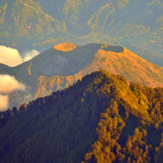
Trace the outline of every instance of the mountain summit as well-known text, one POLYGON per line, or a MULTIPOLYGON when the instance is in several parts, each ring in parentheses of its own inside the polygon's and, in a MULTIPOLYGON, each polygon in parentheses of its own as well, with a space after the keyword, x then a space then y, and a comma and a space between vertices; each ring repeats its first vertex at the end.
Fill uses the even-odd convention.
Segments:
MULTIPOLYGON (((40 76, 38 79, 38 90, 34 97, 44 96, 48 91, 49 95, 52 91, 62 88, 67 87, 71 85, 79 79, 80 79, 87 74, 102 69, 106 70, 114 74, 119 74, 125 77, 130 81, 131 80, 141 83, 148 86, 155 87, 163 87, 163 68, 159 66, 153 64, 140 57, 123 47, 119 46, 114 46, 103 44, 90 44, 83 46, 77 46, 76 49, 68 53, 66 51, 66 56, 62 53, 56 67, 53 71, 57 73, 57 75, 48 77, 47 75, 40 76), (69 65, 68 68, 63 68, 67 65, 69 65), (62 67, 59 69, 60 65, 62 67)), ((58 45, 61 46, 62 44, 58 45)))
POLYGON ((69 43, 61 43, 63 44, 55 45, 53 48, 59 51, 61 51, 65 52, 75 50, 73 49, 77 48, 77 46, 69 43))
POLYGON ((163 87, 163 67, 155 65, 138 56, 125 48, 121 46, 113 46, 105 44, 90 44, 82 46, 79 46, 67 43, 63 43, 55 46, 43 52, 31 60, 24 63, 16 67, 12 67, 6 69, 4 65, 1 65, 2 69, 0 69, 0 74, 8 74, 16 77, 16 79, 25 84, 28 92, 30 92, 33 98, 48 95, 57 90, 62 89, 71 85, 86 75, 92 72, 102 69, 109 71, 110 73, 117 74, 121 75, 127 78, 128 82, 132 80, 151 87, 163 87))
POLYGON ((156 61, 162 65, 161 61, 162 57, 162 4, 162 0, 144 0, 146 1, 138 0, 137 1, 131 0, 96 0, 96 4, 93 0, 60 0, 58 3, 58 0, 37 0, 0 0, 0 38, 1 36, 0 44, 3 45, 16 48, 22 50, 29 48, 30 50, 33 48, 39 50, 45 47, 46 49, 62 42, 68 42, 79 45, 88 44, 93 42, 120 45, 126 47, 132 51, 150 60, 156 61))

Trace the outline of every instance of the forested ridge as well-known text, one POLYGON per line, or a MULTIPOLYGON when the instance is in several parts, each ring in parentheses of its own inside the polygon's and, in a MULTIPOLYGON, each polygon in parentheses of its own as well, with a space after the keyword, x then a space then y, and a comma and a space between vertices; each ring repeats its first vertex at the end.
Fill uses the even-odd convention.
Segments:
POLYGON ((125 78, 121 76, 111 74, 107 71, 101 70, 86 76, 80 81, 66 89, 52 93, 52 95, 32 101, 28 104, 23 104, 18 108, 14 108, 0 114, 0 162, 4 163, 39 162, 83 162, 99 162, 97 163, 108 162, 163 162, 163 88, 151 88, 132 82, 129 85, 125 78))

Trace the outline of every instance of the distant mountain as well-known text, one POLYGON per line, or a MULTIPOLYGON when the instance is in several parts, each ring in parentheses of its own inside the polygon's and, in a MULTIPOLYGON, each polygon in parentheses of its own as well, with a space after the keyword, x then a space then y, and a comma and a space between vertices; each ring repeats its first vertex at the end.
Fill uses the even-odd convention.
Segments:
POLYGON ((21 105, 18 109, 14 107, 13 109, 0 113, 0 163, 21 162, 27 163, 42 162, 46 162, 50 163, 55 162, 65 163, 76 162, 135 162, 163 162, 162 154, 163 148, 163 114, 162 110, 163 100, 163 88, 151 88, 142 86, 133 82, 129 86, 126 79, 119 75, 110 75, 109 72, 103 70, 88 75, 69 88, 64 90, 52 93, 52 95, 32 101, 26 105, 21 105))
POLYGON ((96 0, 96 4, 93 0, 76 0, 78 1, 70 0, 28 0, 1 0, 0 5, 0 38, 1 36, 0 44, 17 48, 20 50, 36 48, 37 49, 41 49, 46 46, 48 48, 56 44, 64 42, 69 42, 75 44, 86 44, 94 42, 98 43, 100 42, 108 44, 121 45, 126 47, 132 51, 136 52, 139 50, 141 55, 147 59, 151 60, 151 57, 146 50, 152 51, 155 56, 154 61, 163 66, 159 59, 163 60, 162 55, 162 29, 163 25, 162 22, 163 18, 162 16, 163 12, 162 5, 163 5, 161 0, 139 0, 135 1, 131 0, 96 0))
MULTIPOLYGON (((0 70, 0 74, 8 74, 16 77, 16 79, 25 84, 28 92, 30 92, 34 99, 36 98, 51 94, 54 91, 62 89, 71 85, 86 75, 92 72, 102 69, 106 70, 114 74, 119 74, 127 78, 128 81, 132 80, 143 84, 147 86, 156 87, 163 87, 163 67, 158 66, 151 63, 145 60, 123 47, 119 46, 114 46, 103 44, 90 44, 83 46, 78 46, 71 44, 65 43, 57 45, 52 48, 45 51, 31 60, 24 63, 16 67, 10 68, 6 68, 7 66, 1 69, 0 70)), ((5 65, 1 65, 2 67, 5 65)))
POLYGON ((53 72, 58 71, 57 75, 48 77, 48 75, 38 77, 38 89, 35 97, 43 96, 47 94, 51 94, 51 92, 71 85, 79 79, 80 79, 87 74, 102 69, 107 70, 111 73, 115 74, 119 74, 126 77, 129 81, 132 80, 143 84, 148 86, 155 87, 163 87, 163 68, 159 66, 153 64, 139 57, 125 48, 118 46, 112 46, 101 44, 91 44, 84 46, 78 47, 69 53, 73 57, 72 60, 67 57, 70 55, 65 52, 66 57, 65 55, 62 59, 64 67, 62 66, 61 59, 58 63, 55 69, 52 70, 53 72), (65 67, 69 62, 69 68, 65 67), (67 73, 68 69, 71 72, 67 73), (61 68, 59 70, 60 64, 61 68))

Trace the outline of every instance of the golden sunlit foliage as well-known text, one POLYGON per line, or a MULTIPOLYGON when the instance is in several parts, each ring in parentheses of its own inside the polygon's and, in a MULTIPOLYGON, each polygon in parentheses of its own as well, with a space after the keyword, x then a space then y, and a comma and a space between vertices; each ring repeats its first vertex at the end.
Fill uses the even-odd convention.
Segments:
POLYGON ((162 94, 162 88, 149 88, 133 82, 129 85, 126 79, 118 75, 114 75, 104 70, 102 70, 86 76, 80 81, 68 88, 61 91, 55 92, 49 96, 35 100, 26 105, 22 104, 18 109, 15 106, 13 109, 0 113, 0 162, 4 163, 9 162, 23 162, 27 163, 42 162, 92 162, 98 163, 125 162, 132 163, 143 162, 162 162, 163 141, 162 94))
MULTIPOLYGON (((154 130, 159 130, 158 133, 163 129, 161 124, 163 119, 161 111, 160 103, 162 103, 162 95, 163 91, 162 88, 158 88, 154 89, 146 87, 144 87, 140 84, 133 82, 130 83, 130 87, 128 90, 127 82, 124 78, 115 75, 111 75, 111 79, 114 81, 115 77, 116 86, 112 87, 107 84, 107 88, 103 86, 100 90, 104 95, 106 92, 104 89, 107 89, 107 97, 109 98, 113 97, 115 99, 109 101, 108 106, 105 111, 105 113, 101 113, 101 118, 99 123, 97 129, 98 140, 92 145, 92 150, 85 154, 85 158, 86 162, 95 162, 99 163, 112 162, 122 162, 120 161, 129 162, 152 162, 158 160, 149 154, 152 152, 161 159, 159 154, 163 148, 161 146, 156 148, 159 151, 155 151, 153 146, 157 147, 155 143, 151 141, 151 135, 154 130), (130 117, 131 113, 142 121, 134 123, 140 128, 136 128, 133 135, 129 126, 128 121, 132 121, 130 117), (120 82, 122 86, 122 81, 124 84, 125 90, 130 91, 127 93, 132 99, 124 95, 125 91, 123 93, 123 97, 117 92, 120 82), (149 130, 148 124, 155 126, 155 129, 149 130), (127 133, 122 133, 126 130, 125 127, 128 127, 128 135, 124 135, 127 133), (109 95, 112 91, 114 87, 114 95, 109 95), (149 91, 154 93, 149 95, 149 91), (132 100, 131 105, 128 100, 132 100), (126 137, 126 142, 124 142, 124 137, 126 137), (154 106, 151 102, 156 103, 154 106), (135 110, 137 106, 139 110, 135 110), (153 111, 149 110, 153 107, 153 111), (130 131, 132 135, 129 135, 130 131), (131 95, 129 95, 130 93, 131 90, 131 95)), ((101 80, 100 79, 100 74, 97 81, 101 80)), ((105 72, 102 73, 105 74, 105 72)))

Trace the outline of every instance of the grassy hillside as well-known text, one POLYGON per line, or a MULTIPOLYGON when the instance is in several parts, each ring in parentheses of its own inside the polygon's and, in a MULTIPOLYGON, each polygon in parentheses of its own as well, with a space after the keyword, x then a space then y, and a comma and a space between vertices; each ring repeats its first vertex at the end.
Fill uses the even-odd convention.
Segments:
POLYGON ((15 162, 80 162, 85 160, 85 162, 128 162, 134 162, 138 161, 145 162, 162 162, 162 154, 163 118, 162 106, 163 102, 163 89, 161 88, 154 89, 142 86, 133 82, 129 86, 126 79, 118 75, 111 75, 106 71, 98 71, 85 77, 74 85, 62 91, 55 92, 51 95, 44 98, 40 98, 31 102, 27 105, 21 105, 18 109, 14 108, 10 111, 5 112, 0 114, 1 117, 0 122, 0 162, 4 163, 15 162))

